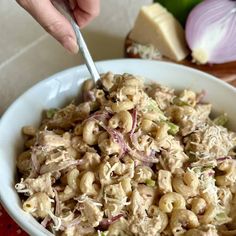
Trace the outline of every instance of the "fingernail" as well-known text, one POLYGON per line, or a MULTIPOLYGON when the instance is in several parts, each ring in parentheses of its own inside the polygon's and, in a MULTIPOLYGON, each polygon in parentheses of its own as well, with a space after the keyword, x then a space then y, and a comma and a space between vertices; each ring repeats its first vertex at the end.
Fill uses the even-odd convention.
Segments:
POLYGON ((66 38, 63 44, 63 45, 67 51, 74 54, 78 53, 79 49, 77 42, 73 39, 74 38, 69 37, 67 38, 66 38))

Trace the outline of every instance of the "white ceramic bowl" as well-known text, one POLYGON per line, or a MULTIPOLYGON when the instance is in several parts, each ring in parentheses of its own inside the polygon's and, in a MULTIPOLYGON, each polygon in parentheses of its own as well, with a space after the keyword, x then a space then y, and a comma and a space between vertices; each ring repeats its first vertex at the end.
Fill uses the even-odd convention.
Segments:
MULTIPOLYGON (((79 88, 84 80, 90 76, 85 66, 78 67, 69 69, 53 76, 37 84, 26 92, 13 103, 2 117, 0 123, 0 198, 3 205, 14 220, 27 232, 31 235, 41 236, 52 235, 46 230, 32 217, 21 209, 21 205, 19 197, 14 188, 16 167, 15 166, 15 160, 17 155, 21 150, 23 145, 21 133, 21 127, 28 124, 38 125, 42 114, 42 110, 53 107, 59 107, 72 100, 72 98, 78 95, 79 88)), ((149 80, 155 81, 172 87, 177 89, 190 88, 198 92, 204 89, 207 93, 206 100, 212 103, 216 113, 227 112, 230 118, 230 127, 236 130, 236 89, 225 83, 205 73, 182 66, 163 62, 125 59, 108 61, 98 62, 97 67, 100 73, 111 71, 115 73, 123 73, 125 72, 143 76, 149 80)))

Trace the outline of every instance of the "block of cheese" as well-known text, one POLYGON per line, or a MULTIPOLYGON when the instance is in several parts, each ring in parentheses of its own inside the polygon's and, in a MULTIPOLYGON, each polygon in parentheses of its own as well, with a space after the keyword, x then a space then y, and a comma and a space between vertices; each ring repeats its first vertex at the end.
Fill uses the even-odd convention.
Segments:
POLYGON ((162 55, 167 57, 170 59, 177 61, 183 60, 189 53, 185 39, 185 35, 184 30, 178 21, 174 17, 174 16, 167 11, 164 7, 157 3, 146 6, 143 6, 140 11, 135 23, 134 27, 130 34, 130 38, 138 43, 143 44, 151 44, 160 51, 162 55))

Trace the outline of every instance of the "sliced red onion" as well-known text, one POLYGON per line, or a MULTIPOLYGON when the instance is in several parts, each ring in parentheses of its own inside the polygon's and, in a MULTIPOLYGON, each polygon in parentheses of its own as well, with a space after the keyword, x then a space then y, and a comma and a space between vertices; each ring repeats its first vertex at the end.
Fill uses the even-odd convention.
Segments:
POLYGON ((112 129, 100 124, 109 134, 114 141, 118 143, 121 148, 121 153, 120 151, 119 158, 121 158, 125 153, 129 153, 133 158, 135 158, 140 161, 147 163, 158 163, 159 161, 155 156, 155 155, 153 156, 154 153, 152 151, 151 155, 147 156, 144 152, 138 150, 134 150, 125 142, 124 137, 120 132, 114 129, 112 129))
POLYGON ((143 152, 135 150, 130 149, 129 152, 130 155, 134 158, 146 164, 144 165, 148 165, 148 163, 158 163, 159 161, 160 160, 156 158, 155 155, 153 157, 152 155, 148 156, 143 152))
POLYGON ((83 95, 83 99, 85 102, 90 101, 95 101, 96 99, 95 95, 93 91, 86 91, 88 92, 84 92, 83 95))
POLYGON ((136 167, 140 165, 140 163, 137 159, 135 160, 134 161, 134 167, 136 167))
POLYGON ((55 196, 55 215, 58 216, 60 215, 61 211, 61 205, 58 194, 57 190, 55 188, 53 189, 55 196))
POLYGON ((132 124, 132 128, 130 132, 130 137, 132 137, 135 131, 137 124, 137 110, 135 107, 133 110, 132 117, 133 123, 132 124))
POLYGON ((233 159, 229 156, 224 156, 226 157, 220 157, 216 159, 219 163, 220 162, 231 159, 233 159))
POLYGON ((214 176, 215 172, 210 172, 209 171, 208 176, 214 176))
POLYGON ((217 64, 224 63, 236 60, 236 45, 235 41, 236 35, 236 5, 235 1, 227 0, 205 0, 194 8, 190 14, 187 20, 186 27, 186 38, 189 46, 192 51, 193 59, 199 63, 204 64, 208 62, 217 64))
POLYGON ((132 135, 131 140, 131 141, 133 145, 136 150, 131 150, 133 149, 129 148, 129 154, 138 160, 143 162, 144 165, 146 165, 150 166, 151 163, 157 163, 160 161, 155 157, 156 151, 152 150, 150 154, 151 155, 146 155, 143 151, 138 142, 138 138, 141 134, 141 132, 140 130, 138 131, 132 135))
POLYGON ((206 95, 207 94, 205 90, 202 90, 201 92, 197 94, 196 98, 196 102, 198 103, 202 103, 202 102, 206 95))
POLYGON ((129 151, 129 147, 127 143, 124 141, 124 137, 119 131, 108 128, 107 131, 111 136, 114 141, 118 143, 121 148, 121 152, 119 154, 119 158, 121 158, 125 153, 129 151))
POLYGON ((128 145, 124 140, 124 136, 118 131, 114 129, 109 128, 103 125, 101 125, 108 133, 115 142, 118 143, 121 149, 121 152, 119 153, 119 157, 122 157, 128 150, 129 152, 130 147, 128 145))
POLYGON ((41 223, 41 225, 45 228, 46 228, 51 219, 49 215, 47 215, 41 223))
POLYGON ((141 134, 141 130, 139 130, 130 137, 132 145, 136 148, 134 149, 137 149, 138 151, 142 151, 142 149, 139 144, 138 139, 139 138, 141 134))
POLYGON ((65 187, 63 186, 57 185, 59 186, 55 186, 54 188, 57 192, 61 192, 64 191, 65 187))
POLYGON ((122 214, 119 214, 109 219, 103 219, 99 224, 98 228, 103 230, 107 230, 111 224, 115 222, 121 218, 122 217, 124 217, 124 214, 120 213, 122 214))
POLYGON ((101 112, 99 111, 100 112, 96 112, 90 115, 88 119, 96 119, 96 120, 104 122, 105 121, 109 120, 111 118, 110 114, 106 111, 101 112))

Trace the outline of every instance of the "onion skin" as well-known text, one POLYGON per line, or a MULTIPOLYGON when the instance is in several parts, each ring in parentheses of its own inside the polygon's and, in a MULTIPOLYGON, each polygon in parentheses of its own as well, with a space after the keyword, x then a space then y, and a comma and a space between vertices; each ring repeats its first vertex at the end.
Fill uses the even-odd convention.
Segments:
POLYGON ((236 37, 236 5, 235 1, 229 0, 205 0, 194 8, 189 15, 186 24, 186 38, 188 45, 192 52, 193 61, 202 64, 210 63, 214 64, 218 64, 230 62, 236 60, 236 45, 235 41, 236 37))

